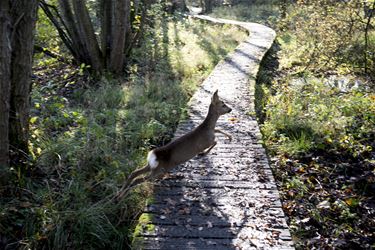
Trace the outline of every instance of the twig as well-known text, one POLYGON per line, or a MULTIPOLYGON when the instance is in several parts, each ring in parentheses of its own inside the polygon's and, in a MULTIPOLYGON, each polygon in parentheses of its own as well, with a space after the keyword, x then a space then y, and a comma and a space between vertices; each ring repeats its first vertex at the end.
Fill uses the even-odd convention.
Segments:
POLYGON ((67 63, 69 64, 70 63, 69 60, 68 60, 62 56, 47 49, 38 45, 34 45, 34 50, 38 52, 43 53, 48 56, 56 59, 60 62, 67 63))

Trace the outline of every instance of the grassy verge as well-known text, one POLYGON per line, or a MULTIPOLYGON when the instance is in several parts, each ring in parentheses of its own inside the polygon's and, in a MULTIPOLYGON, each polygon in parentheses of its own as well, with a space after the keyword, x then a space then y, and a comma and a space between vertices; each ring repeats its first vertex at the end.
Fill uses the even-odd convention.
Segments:
POLYGON ((278 183, 284 211, 289 217, 289 224, 297 249, 316 248, 363 249, 372 248, 375 244, 373 235, 374 221, 374 193, 375 175, 374 168, 375 164, 374 157, 375 95, 359 89, 354 89, 344 92, 337 88, 327 84, 327 80, 323 78, 308 78, 288 79, 274 74, 274 69, 270 68, 266 61, 261 70, 257 88, 259 99, 257 108, 263 118, 264 123, 261 127, 266 147, 271 158, 274 174, 278 183))
MULTIPOLYGON (((274 17, 259 15, 259 11, 268 8, 268 14, 278 9, 263 3, 255 3, 249 8, 244 8, 243 4, 226 9, 222 8, 213 11, 214 15, 227 18, 255 21, 252 17, 260 18, 260 22, 273 26, 278 32, 278 39, 263 62, 257 78, 256 95, 256 109, 267 150, 271 159, 273 171, 280 190, 284 211, 288 217, 288 222, 297 249, 370 249, 375 247, 374 232, 375 211, 373 205, 375 201, 375 163, 374 159, 375 97, 369 75, 347 75, 348 72, 357 73, 361 55, 354 51, 362 46, 363 41, 346 39, 345 45, 340 41, 340 36, 328 28, 332 20, 325 20, 323 24, 313 28, 301 22, 298 27, 292 22, 287 25, 273 13, 274 17), (331 57, 326 56, 342 44, 348 47, 331 57), (302 32, 313 32, 312 36, 296 34, 294 28, 302 32), (324 29, 330 30, 330 35, 324 34, 324 29)), ((291 19, 302 14, 291 5, 289 11, 291 19)), ((375 45, 372 41, 370 47, 375 45)))
POLYGON ((279 15, 278 1, 272 0, 268 1, 258 0, 251 0, 246 3, 241 3, 234 5, 228 7, 228 6, 217 7, 212 10, 211 16, 216 17, 241 21, 254 22, 272 26, 276 21, 279 15))
POLYGON ((32 97, 31 140, 30 147, 33 153, 34 163, 27 176, 17 175, 19 186, 11 187, 9 193, 2 195, 0 205, 0 247, 39 249, 43 248, 58 249, 128 249, 137 218, 151 192, 149 188, 138 188, 129 197, 117 204, 104 204, 100 202, 115 192, 131 171, 145 163, 146 152, 152 147, 164 144, 169 141, 178 122, 183 113, 189 98, 200 83, 209 73, 216 63, 237 45, 247 35, 236 28, 228 26, 211 26, 199 21, 159 17, 154 21, 154 26, 147 29, 144 41, 133 53, 128 69, 129 77, 115 80, 110 77, 103 78, 93 86, 86 85, 89 80, 80 68, 76 69, 58 65, 39 68, 36 72, 32 97))

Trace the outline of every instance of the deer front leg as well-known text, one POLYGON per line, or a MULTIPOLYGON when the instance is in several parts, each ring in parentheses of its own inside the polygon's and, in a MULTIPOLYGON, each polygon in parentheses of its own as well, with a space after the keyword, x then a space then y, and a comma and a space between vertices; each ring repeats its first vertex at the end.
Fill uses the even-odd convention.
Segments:
POLYGON ((217 142, 215 140, 213 144, 213 145, 209 147, 209 148, 202 152, 197 155, 202 156, 203 156, 208 154, 212 149, 215 145, 216 147, 217 142))
POLYGON ((232 141, 232 136, 229 134, 218 129, 215 129, 216 134, 217 133, 220 133, 226 136, 229 140, 230 141, 232 141))

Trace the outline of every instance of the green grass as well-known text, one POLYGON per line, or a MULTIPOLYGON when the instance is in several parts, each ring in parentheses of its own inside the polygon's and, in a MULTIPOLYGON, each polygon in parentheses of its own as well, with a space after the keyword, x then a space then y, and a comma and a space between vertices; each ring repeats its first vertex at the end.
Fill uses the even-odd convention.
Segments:
POLYGON ((329 150, 344 151, 350 154, 354 157, 365 155, 372 151, 371 142, 371 137, 375 122, 374 95, 363 93, 354 90, 346 93, 341 93, 340 89, 329 86, 322 82, 325 80, 307 79, 303 85, 297 84, 286 85, 275 95, 270 98, 266 108, 267 118, 263 126, 263 132, 269 147, 276 145, 279 153, 287 153, 294 155, 299 152, 305 154, 315 150, 329 150))
MULTIPOLYGON (((287 19, 278 19, 276 8, 272 18, 260 14, 267 4, 259 3, 250 6, 243 5, 214 9, 214 15, 218 17, 265 23, 276 29, 278 34, 276 41, 263 61, 258 73, 255 91, 255 106, 265 145, 271 160, 273 173, 277 181, 285 213, 296 249, 374 249, 375 243, 373 235, 374 221, 369 219, 368 215, 373 213, 375 174, 374 169, 375 129, 375 99, 372 81, 373 62, 368 58, 369 70, 366 76, 363 69, 363 32, 351 33, 353 40, 343 35, 343 29, 330 28, 340 24, 338 20, 345 20, 349 15, 343 11, 338 14, 344 18, 322 18, 311 9, 302 9, 292 3, 289 7, 287 19), (350 81, 363 80, 359 88, 340 89, 329 80, 332 74, 350 81), (314 17, 320 19, 309 24, 309 19, 314 17)), ((369 52, 374 45, 373 31, 370 31, 369 52)))
POLYGON ((278 2, 273 0, 269 1, 254 0, 247 3, 241 3, 230 6, 215 7, 210 15, 210 16, 241 21, 254 22, 273 26, 279 15, 279 11, 278 2))
POLYGON ((31 138, 30 147, 33 153, 34 166, 30 170, 29 176, 19 176, 19 183, 25 183, 6 197, 2 197, 0 224, 1 233, 5 240, 17 247, 63 249, 123 249, 130 248, 131 240, 138 216, 151 192, 150 188, 145 186, 135 189, 129 197, 117 204, 106 204, 101 202, 116 192, 131 171, 145 163, 147 151, 153 147, 162 145, 171 140, 178 121, 183 116, 189 98, 204 79, 218 62, 241 41, 248 35, 232 26, 212 26, 204 22, 187 19, 160 17, 155 20, 153 28, 147 27, 144 41, 140 47, 134 49, 128 69, 129 77, 115 80, 105 76, 90 87, 87 83, 87 77, 78 76, 83 71, 50 66, 52 72, 40 70, 36 73, 42 81, 34 83, 32 98, 31 138), (55 71, 55 77, 48 76, 55 71))

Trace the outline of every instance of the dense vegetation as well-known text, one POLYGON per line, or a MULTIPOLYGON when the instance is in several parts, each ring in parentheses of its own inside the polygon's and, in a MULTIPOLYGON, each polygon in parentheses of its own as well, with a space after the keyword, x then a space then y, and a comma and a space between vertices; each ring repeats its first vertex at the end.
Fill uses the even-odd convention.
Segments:
POLYGON ((230 26, 214 26, 180 16, 172 16, 164 12, 165 6, 156 4, 148 11, 142 39, 131 51, 126 69, 119 78, 107 73, 100 77, 90 74, 90 69, 84 64, 76 66, 68 62, 71 57, 61 41, 55 29, 40 9, 37 27, 36 44, 48 49, 49 56, 43 51, 34 55, 33 86, 31 96, 30 131, 30 161, 26 173, 13 169, 10 184, 1 187, 0 218, 0 248, 55 249, 128 249, 137 219, 151 191, 144 188, 137 190, 130 196, 117 204, 102 202, 116 192, 131 171, 144 164, 147 151, 153 147, 164 144, 170 140, 178 121, 183 116, 186 103, 196 88, 218 62, 241 41, 246 37, 246 33, 230 26))
POLYGON ((375 246, 374 235, 375 222, 374 199, 375 174, 374 170, 375 138, 375 110, 374 79, 375 23, 367 9, 373 8, 373 1, 327 1, 266 2, 254 0, 252 5, 242 4, 228 8, 221 7, 213 10, 213 15, 234 19, 260 21, 271 26, 277 30, 278 34, 277 40, 263 63, 258 78, 256 106, 259 120, 262 124, 262 131, 282 197, 284 213, 289 217, 288 221, 297 249, 369 249, 375 246))
POLYGON ((217 62, 236 46, 247 35, 236 28, 228 26, 213 26, 172 13, 175 9, 186 10, 186 4, 199 5, 214 16, 262 23, 273 27, 278 34, 275 44, 261 65, 256 90, 257 115, 283 200, 283 206, 297 249, 369 249, 375 247, 375 198, 375 97, 374 93, 375 59, 375 1, 299 0, 199 1, 158 2, 121 0, 53 1, 20 0, 17 6, 11 1, 0 1, 0 70, 1 104, 13 99, 10 108, 20 110, 9 115, 9 106, 0 104, 0 248, 13 249, 124 249, 128 248, 137 219, 151 192, 149 188, 136 189, 129 197, 117 204, 102 202, 115 193, 131 170, 144 164, 147 150, 169 141, 191 95, 217 62), (113 8, 110 3, 129 7, 112 15, 126 17, 126 23, 116 22, 109 15, 113 8), (39 5, 36 37, 32 37, 38 1, 39 5), (21 86, 20 93, 9 92, 15 86, 21 86), (81 14, 71 19, 69 12, 81 14), (32 89, 28 76, 32 69, 32 89), (34 45, 34 64, 30 65, 34 45), (95 44, 89 36, 98 38, 95 44), (12 63, 22 59, 23 64, 12 63))

